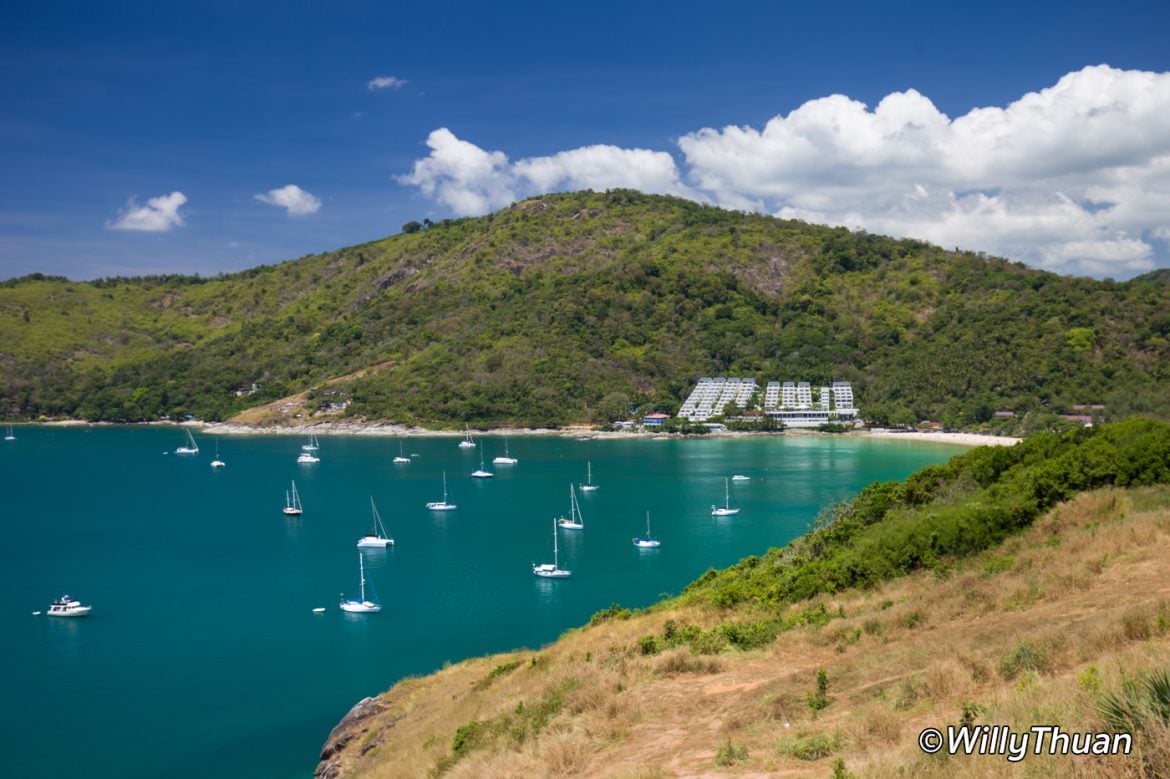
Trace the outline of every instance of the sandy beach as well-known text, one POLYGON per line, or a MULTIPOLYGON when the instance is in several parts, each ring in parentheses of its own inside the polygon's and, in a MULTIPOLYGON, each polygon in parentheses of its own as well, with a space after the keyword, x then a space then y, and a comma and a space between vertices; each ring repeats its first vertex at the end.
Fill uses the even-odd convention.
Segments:
MULTIPOLYGON (((202 426, 204 433, 212 435, 305 435, 311 432, 320 435, 359 435, 397 437, 462 437, 466 431, 454 430, 443 431, 388 423, 323 422, 302 426, 280 426, 260 427, 228 423, 216 423, 202 426)), ((921 441, 973 447, 985 445, 1008 446, 1018 443, 1021 439, 973 433, 877 430, 860 430, 842 434, 823 433, 815 430, 794 429, 779 433, 765 433, 726 431, 711 433, 704 437, 721 438, 741 438, 767 436, 804 436, 839 435, 921 441)), ((557 436, 573 438, 582 437, 601 439, 653 438, 672 438, 676 436, 655 431, 646 432, 628 431, 599 431, 583 426, 552 429, 548 428, 500 428, 487 431, 471 430, 472 436, 557 436)))

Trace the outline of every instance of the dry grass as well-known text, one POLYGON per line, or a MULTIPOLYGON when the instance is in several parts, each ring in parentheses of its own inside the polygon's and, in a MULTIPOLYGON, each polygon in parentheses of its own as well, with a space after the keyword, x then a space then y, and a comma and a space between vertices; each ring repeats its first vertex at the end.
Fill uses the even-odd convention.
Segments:
MULTIPOLYGON (((343 753, 344 776, 426 776, 440 766, 450 777, 561 776, 652 777, 684 775, 830 775, 836 758, 859 777, 1148 776, 1140 759, 1032 757, 1015 765, 1000 757, 942 758, 923 755, 915 743, 920 729, 958 723, 964 706, 976 705, 977 721, 1024 730, 1034 724, 1059 724, 1067 731, 1099 731, 1104 727, 1094 707, 1100 691, 1120 688, 1123 679, 1142 670, 1170 666, 1170 489, 1102 490, 1063 504, 1018 538, 956 567, 944 577, 924 573, 884 585, 879 591, 843 593, 822 602, 835 617, 827 626, 792 629, 763 650, 696 657, 685 646, 651 656, 639 653, 638 638, 662 634, 666 620, 709 628, 727 616, 712 609, 674 608, 574 631, 543 650, 469 660, 424 678, 404 681, 382 696, 389 708, 372 722, 378 747, 361 756, 358 738, 343 753), (522 702, 529 708, 571 681, 562 705, 540 731, 518 739, 503 733, 453 760, 452 739, 460 724, 502 720, 522 702), (827 670, 829 704, 817 711, 808 705, 819 668, 827 670), (727 744, 745 747, 747 759, 727 761, 727 744), (495 667, 517 660, 520 665, 483 683, 495 667)), ((1139 740, 1147 758, 1170 760, 1170 738, 1164 728, 1139 740)))

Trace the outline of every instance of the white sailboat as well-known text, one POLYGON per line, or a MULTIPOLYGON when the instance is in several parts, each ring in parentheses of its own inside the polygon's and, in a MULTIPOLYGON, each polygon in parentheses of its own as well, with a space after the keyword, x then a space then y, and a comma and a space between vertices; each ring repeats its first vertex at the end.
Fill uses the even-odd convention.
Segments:
POLYGON ((339 604, 342 611, 353 613, 376 613, 381 611, 381 605, 375 601, 367 600, 365 592, 364 559, 359 551, 360 591, 360 595, 359 599, 344 599, 344 594, 339 604))
POLYGON ((580 485, 581 492, 591 492, 599 489, 599 485, 594 485, 592 481, 591 461, 587 463, 587 483, 580 485))
POLYGON ((7 441, 11 441, 16 440, 13 429, 12 424, 7 426, 6 434, 4 440, 7 441))
POLYGON ((747 482, 751 480, 750 476, 736 474, 731 477, 731 481, 736 482, 747 482))
POLYGON ((461 448, 474 448, 476 445, 471 436, 469 426, 467 426, 465 435, 464 439, 457 445, 461 448))
POLYGON ((443 500, 439 502, 427 502, 426 508, 433 511, 447 511, 456 509, 458 505, 448 502, 448 497, 446 477, 444 470, 443 475, 443 500))
POLYGON ((570 514, 569 518, 561 517, 556 520, 556 525, 563 529, 580 530, 584 529, 583 520, 575 494, 574 486, 570 483, 570 514))
POLYGON ((474 471, 469 475, 473 478, 484 479, 494 477, 493 473, 485 470, 483 452, 481 448, 481 461, 479 469, 474 471))
POLYGON ((357 543, 357 548, 383 548, 394 545, 394 540, 389 537, 384 526, 371 495, 370 502, 372 513, 372 533, 361 538, 357 543))
POLYGON ((555 519, 553 525, 554 549, 554 564, 532 564, 532 568, 534 575, 544 578, 565 578, 571 576, 571 571, 559 569, 559 550, 557 540, 558 533, 555 519))
POLYGON ((711 516, 729 516, 738 514, 740 510, 739 507, 731 508, 729 498, 729 480, 725 477, 725 503, 722 508, 712 504, 711 511, 711 516))
POLYGON ((505 436, 505 455, 495 457, 493 460, 493 464, 500 465, 513 465, 518 463, 518 459, 510 456, 508 449, 508 440, 505 436))
POLYGON ((294 516, 300 516, 303 512, 303 508, 295 484, 295 479, 291 484, 291 493, 286 490, 286 505, 282 511, 285 515, 294 516))
POLYGON ((303 451, 314 452, 319 450, 319 443, 315 434, 316 433, 309 433, 309 441, 301 447, 303 451))
POLYGON ((393 463, 398 464, 409 464, 412 460, 404 455, 404 444, 400 439, 400 455, 393 458, 393 463))
POLYGON ((643 537, 635 537, 633 540, 633 546, 640 548, 656 548, 660 546, 660 541, 652 538, 650 528, 650 514, 648 510, 646 513, 646 535, 643 537))
POLYGON ((316 453, 319 448, 315 436, 311 434, 310 440, 312 444, 306 445, 302 445, 302 451, 298 456, 296 462, 304 464, 305 463, 311 464, 320 462, 320 458, 316 453), (307 447, 312 446, 311 450, 307 447))
POLYGON ((187 445, 181 446, 175 450, 175 454, 198 454, 199 450, 198 446, 193 437, 189 429, 184 429, 187 437, 187 445))
POLYGON ((216 439, 216 447, 215 458, 211 461, 210 466, 213 468, 224 468, 226 465, 226 463, 220 459, 218 447, 218 439, 216 439))

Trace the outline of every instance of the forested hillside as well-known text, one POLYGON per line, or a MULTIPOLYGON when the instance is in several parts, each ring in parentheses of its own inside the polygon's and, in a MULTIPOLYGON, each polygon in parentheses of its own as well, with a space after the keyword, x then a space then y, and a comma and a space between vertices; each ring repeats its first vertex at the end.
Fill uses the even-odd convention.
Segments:
POLYGON ((1077 403, 1105 403, 1110 417, 1140 411, 1170 416, 1170 288, 1160 273, 1123 283, 1064 277, 969 253, 945 251, 932 245, 718 209, 674 198, 614 191, 536 197, 484 218, 449 220, 379 241, 211 279, 174 276, 78 282, 35 275, 0 283, 0 416, 140 420, 189 414, 211 421, 307 389, 314 404, 327 396, 350 401, 346 416, 435 425, 551 425, 612 419, 640 406, 674 411, 700 375, 744 375, 766 380, 852 380, 865 416, 884 422, 930 418, 965 427, 988 419, 994 410, 1060 412, 1077 403))

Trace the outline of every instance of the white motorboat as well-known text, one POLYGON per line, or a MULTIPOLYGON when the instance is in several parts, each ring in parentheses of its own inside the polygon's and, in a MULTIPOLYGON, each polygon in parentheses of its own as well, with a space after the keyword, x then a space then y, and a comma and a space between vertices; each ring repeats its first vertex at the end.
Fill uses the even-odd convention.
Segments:
POLYGON ((75 599, 66 594, 51 603, 47 613, 48 616, 65 617, 85 617, 91 612, 92 606, 83 605, 75 599))
POLYGON ((321 459, 311 452, 306 451, 298 455, 296 462, 299 463, 319 463, 321 459))
POLYGON ((388 536, 371 495, 370 502, 372 513, 372 533, 362 537, 357 543, 357 548, 384 548, 394 545, 394 540, 388 536))
POLYGON ((733 482, 747 482, 751 480, 751 476, 741 475, 732 475, 731 480, 733 482))

